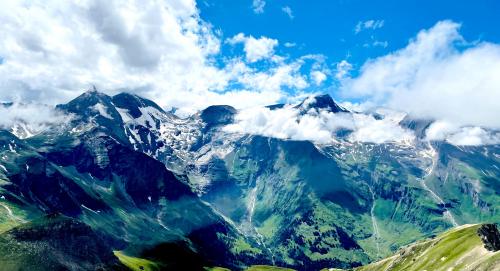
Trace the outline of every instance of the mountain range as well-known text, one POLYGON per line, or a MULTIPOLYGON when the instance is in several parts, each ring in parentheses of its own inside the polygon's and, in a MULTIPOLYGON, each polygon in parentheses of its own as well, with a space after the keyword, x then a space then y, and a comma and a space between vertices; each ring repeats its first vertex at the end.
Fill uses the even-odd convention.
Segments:
MULTIPOLYGON (((310 97, 296 104, 279 104, 262 108, 269 114, 289 110, 295 124, 326 116, 334 120, 357 119, 386 122, 413 136, 400 141, 373 142, 356 140, 357 127, 345 126, 332 130, 329 141, 287 136, 271 136, 268 127, 260 132, 240 130, 243 111, 226 105, 213 105, 190 116, 182 118, 163 109, 151 100, 127 93, 109 96, 93 88, 65 104, 58 105, 53 109, 64 121, 46 123, 41 130, 30 127, 30 120, 20 119, 0 129, 0 260, 8 270, 125 270, 137 266, 154 270, 199 270, 217 266, 238 270, 253 265, 271 265, 303 270, 319 270, 323 268, 354 268, 382 260, 414 242, 438 236, 451 228, 469 224, 500 222, 500 144, 465 146, 454 144, 446 140, 428 140, 425 135, 434 120, 413 118, 409 115, 395 116, 386 112, 356 112, 339 105, 328 95, 310 97)), ((489 267, 498 268, 500 259, 489 267)))

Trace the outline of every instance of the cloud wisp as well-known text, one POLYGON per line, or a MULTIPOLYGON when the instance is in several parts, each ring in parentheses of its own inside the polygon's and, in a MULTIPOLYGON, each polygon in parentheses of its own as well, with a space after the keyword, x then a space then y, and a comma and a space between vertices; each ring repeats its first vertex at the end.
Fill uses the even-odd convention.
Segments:
POLYGON ((383 20, 369 20, 365 21, 359 21, 356 25, 354 29, 355 34, 357 34, 365 30, 375 30, 383 27, 385 23, 385 21, 383 20))
POLYGON ((266 3, 264 0, 253 0, 252 5, 253 12, 257 14, 260 14, 264 13, 264 10, 266 3))
POLYGON ((283 6, 281 10, 291 19, 293 20, 294 19, 293 10, 292 11, 291 7, 287 6, 283 6))

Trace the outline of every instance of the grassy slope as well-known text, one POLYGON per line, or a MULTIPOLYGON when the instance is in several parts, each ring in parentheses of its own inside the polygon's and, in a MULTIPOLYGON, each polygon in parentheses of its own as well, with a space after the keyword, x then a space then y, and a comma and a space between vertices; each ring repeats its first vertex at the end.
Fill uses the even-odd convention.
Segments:
POLYGON ((490 252, 486 250, 477 234, 478 225, 466 225, 448 231, 433 239, 420 242, 402 249, 395 255, 391 257, 375 263, 355 269, 356 271, 401 270, 414 271, 422 270, 500 270, 500 252, 490 252))
POLYGON ((156 271, 160 270, 160 268, 158 264, 152 261, 150 261, 146 259, 141 258, 133 257, 126 255, 120 251, 114 251, 114 255, 118 258, 120 262, 133 271, 142 271, 140 270, 149 271, 156 271))

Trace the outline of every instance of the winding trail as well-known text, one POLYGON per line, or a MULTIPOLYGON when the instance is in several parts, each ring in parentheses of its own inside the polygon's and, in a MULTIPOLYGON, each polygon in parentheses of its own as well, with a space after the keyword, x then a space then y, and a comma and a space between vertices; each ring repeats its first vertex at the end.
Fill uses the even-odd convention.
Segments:
POLYGON ((431 157, 432 161, 431 166, 426 169, 426 173, 422 178, 420 183, 421 183, 423 188, 431 194, 431 195, 438 204, 442 205, 445 211, 444 210, 443 217, 444 217, 449 220, 454 227, 455 227, 459 225, 456 221, 453 215, 445 205, 445 203, 442 198, 429 187, 427 186, 426 181, 428 178, 433 172, 437 164, 438 156, 438 154, 431 144, 432 143, 428 142, 429 151, 426 152, 427 155, 431 157))

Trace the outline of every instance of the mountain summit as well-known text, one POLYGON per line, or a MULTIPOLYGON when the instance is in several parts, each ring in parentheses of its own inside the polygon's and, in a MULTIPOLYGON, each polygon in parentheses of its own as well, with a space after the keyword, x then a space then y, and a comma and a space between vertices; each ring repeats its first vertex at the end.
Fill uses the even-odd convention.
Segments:
POLYGON ((312 96, 307 98, 295 107, 304 113, 312 109, 317 110, 325 110, 329 112, 336 113, 342 112, 346 113, 350 111, 338 105, 329 94, 322 94, 322 95, 312 96))

